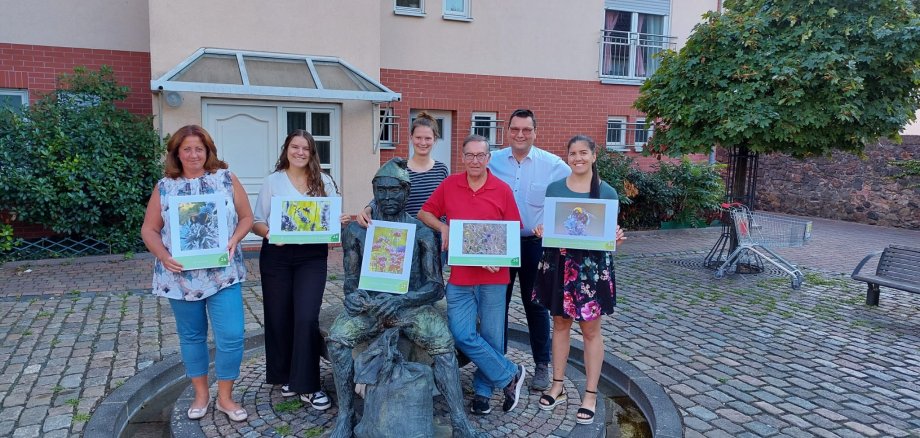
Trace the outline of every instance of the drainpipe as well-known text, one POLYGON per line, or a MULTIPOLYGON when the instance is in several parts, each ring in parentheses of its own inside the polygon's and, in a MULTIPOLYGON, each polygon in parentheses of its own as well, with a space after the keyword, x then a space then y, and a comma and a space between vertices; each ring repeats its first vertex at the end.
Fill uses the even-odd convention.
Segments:
POLYGON ((159 139, 162 146, 163 138, 163 117, 162 113, 163 101, 163 88, 161 85, 155 92, 157 95, 157 116, 156 114, 157 122, 157 131, 159 139))

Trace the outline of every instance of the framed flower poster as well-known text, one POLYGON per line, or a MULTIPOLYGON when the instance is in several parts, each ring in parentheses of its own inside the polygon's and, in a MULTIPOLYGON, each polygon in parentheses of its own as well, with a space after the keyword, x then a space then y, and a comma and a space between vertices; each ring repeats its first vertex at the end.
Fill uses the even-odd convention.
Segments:
POLYGON ((227 197, 222 194, 203 194, 201 195, 169 196, 168 203, 170 250, 172 257, 183 266, 183 270, 188 270, 229 266, 229 254, 227 247, 229 240, 229 227, 227 219, 227 197))
POLYGON ((550 247, 610 251, 616 251, 616 232, 619 200, 575 198, 547 197, 545 202, 544 215, 543 247, 550 247))
POLYGON ((269 222, 269 243, 298 244, 317 244, 336 243, 340 242, 341 226, 339 219, 342 213, 342 198, 335 197, 272 196, 271 201, 271 210, 269 222))
POLYGON ((462 220, 452 219, 450 223, 448 253, 448 264, 460 266, 489 266, 520 267, 520 221, 510 221, 462 220))
POLYGON ((361 289, 398 294, 407 294, 415 243, 416 224, 375 220, 368 227, 364 244, 361 270, 358 287, 361 289))

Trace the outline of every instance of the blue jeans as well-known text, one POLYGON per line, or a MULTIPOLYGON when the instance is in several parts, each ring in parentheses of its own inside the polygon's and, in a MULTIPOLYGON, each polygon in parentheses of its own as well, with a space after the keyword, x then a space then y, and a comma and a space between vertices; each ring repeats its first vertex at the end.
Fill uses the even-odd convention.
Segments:
POLYGON ((244 328, 244 317, 240 283, 236 283, 202 300, 195 301, 169 299, 175 317, 181 353, 188 377, 192 378, 207 375, 209 366, 209 352, 207 341, 209 316, 213 328, 216 347, 215 364, 215 371, 218 380, 234 380, 239 377, 243 354, 244 328))
POLYGON ((446 291, 449 326, 456 345, 477 367, 473 380, 473 386, 476 395, 491 397, 494 388, 504 388, 513 379, 517 372, 517 366, 504 356, 505 326, 505 284, 468 286, 459 286, 448 283, 446 291), (480 326, 477 332, 477 316, 480 326))
POLYGON ((535 364, 549 364, 551 360, 550 320, 549 311, 538 302, 532 300, 532 294, 537 273, 537 268, 542 255, 542 240, 531 238, 521 238, 521 268, 510 268, 510 282, 507 286, 506 295, 506 318, 513 293, 513 287, 516 275, 520 281, 520 292, 527 322, 532 353, 535 364))

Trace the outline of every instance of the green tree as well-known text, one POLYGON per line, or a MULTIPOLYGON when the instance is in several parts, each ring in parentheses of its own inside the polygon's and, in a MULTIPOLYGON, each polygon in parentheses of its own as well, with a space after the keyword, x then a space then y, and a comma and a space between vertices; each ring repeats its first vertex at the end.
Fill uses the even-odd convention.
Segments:
POLYGON ((655 121, 655 134, 647 147, 651 152, 678 156, 686 153, 707 151, 714 145, 744 148, 753 152, 782 152, 798 157, 829 153, 835 149, 860 154, 865 146, 885 136, 896 140, 898 131, 914 118, 920 103, 920 26, 914 0, 725 0, 725 13, 708 12, 679 52, 664 52, 660 68, 644 83, 635 105, 655 121))
POLYGON ((139 231, 144 215, 145 203, 156 181, 162 174, 163 148, 149 117, 141 117, 115 106, 127 97, 128 88, 118 85, 110 68, 103 66, 98 72, 76 67, 73 74, 61 75, 56 91, 45 96, 20 114, 7 111, 0 115, 0 211, 9 212, 20 221, 42 225, 56 233, 88 237, 108 243, 113 252, 135 251, 140 244, 139 231))

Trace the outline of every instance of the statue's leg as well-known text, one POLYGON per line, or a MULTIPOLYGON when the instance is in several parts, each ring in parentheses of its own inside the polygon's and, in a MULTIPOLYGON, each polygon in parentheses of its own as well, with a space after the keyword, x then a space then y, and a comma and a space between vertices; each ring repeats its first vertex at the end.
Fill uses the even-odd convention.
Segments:
POLYGON ((334 438, 349 438, 353 436, 353 431, 355 414, 354 399, 354 362, 352 354, 354 346, 370 336, 374 336, 380 329, 375 327, 376 319, 365 315, 348 316, 343 311, 330 328, 327 338, 327 346, 332 364, 338 403, 338 414, 335 428, 330 436, 334 438))
POLYGON ((427 351, 434 361, 433 370, 435 384, 440 393, 445 397, 450 413, 454 437, 482 437, 487 436, 475 429, 466 414, 459 374, 459 368, 455 354, 455 347, 446 320, 431 306, 424 306, 409 313, 399 315, 404 323, 401 327, 404 334, 427 351))
POLYGON ((453 430, 453 437, 460 437, 464 438, 486 436, 485 434, 477 431, 467 417, 465 409, 459 374, 459 367, 454 353, 446 353, 434 356, 434 382, 440 393, 444 395, 450 410, 451 422, 453 430))
POLYGON ((354 371, 352 353, 352 348, 335 341, 328 341, 327 346, 332 364, 334 380, 336 390, 338 409, 336 424, 335 428, 330 436, 332 438, 351 438, 353 434, 355 412, 354 403, 354 371))

